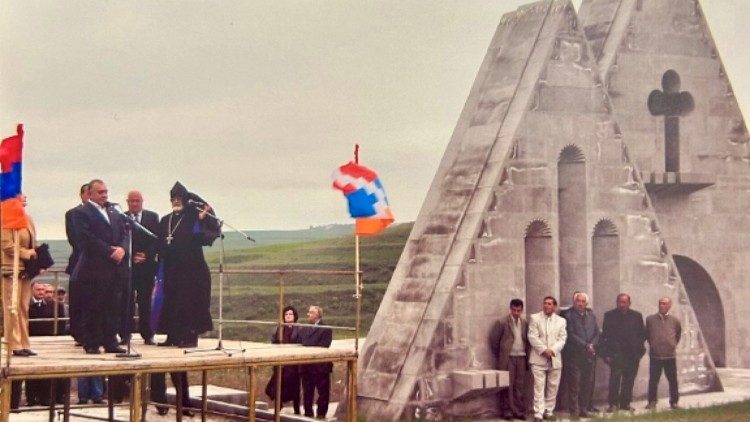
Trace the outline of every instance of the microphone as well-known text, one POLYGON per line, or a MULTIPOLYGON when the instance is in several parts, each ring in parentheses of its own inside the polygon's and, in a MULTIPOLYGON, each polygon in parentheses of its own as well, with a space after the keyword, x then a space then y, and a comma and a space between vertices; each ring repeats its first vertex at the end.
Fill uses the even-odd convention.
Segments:
POLYGON ((206 203, 198 201, 192 200, 194 199, 189 199, 186 203, 190 206, 199 206, 201 207, 206 205, 206 203))
POLYGON ((106 201, 104 205, 106 207, 115 206, 119 206, 120 204, 118 203, 106 201))

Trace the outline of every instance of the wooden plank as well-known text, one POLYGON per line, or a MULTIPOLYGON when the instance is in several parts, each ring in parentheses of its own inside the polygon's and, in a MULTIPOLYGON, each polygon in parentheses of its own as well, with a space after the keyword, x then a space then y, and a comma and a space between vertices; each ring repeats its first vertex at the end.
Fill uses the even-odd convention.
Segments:
MULTIPOLYGON (((218 351, 185 354, 183 349, 168 347, 145 346, 135 342, 135 346, 142 355, 142 359, 132 360, 125 360, 118 358, 113 354, 87 355, 81 348, 75 347, 72 338, 67 337, 33 337, 31 346, 38 352, 38 356, 19 359, 12 359, 10 367, 6 369, 5 376, 14 379, 41 379, 45 378, 108 375, 131 375, 135 373, 147 373, 185 371, 197 371, 255 366, 265 366, 328 362, 339 362, 356 360, 357 354, 353 349, 341 347, 322 348, 288 344, 277 344, 231 341, 224 340, 227 348, 246 349, 228 356, 218 351)), ((200 339, 198 348, 210 348, 215 345, 216 339, 200 339)))

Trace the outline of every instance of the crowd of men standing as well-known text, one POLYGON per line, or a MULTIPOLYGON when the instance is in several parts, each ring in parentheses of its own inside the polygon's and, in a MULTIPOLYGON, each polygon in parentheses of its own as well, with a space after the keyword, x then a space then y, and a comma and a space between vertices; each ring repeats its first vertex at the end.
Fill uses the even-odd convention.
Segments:
POLYGON ((585 292, 575 292, 573 299, 573 306, 557 314, 557 300, 550 296, 544 298, 541 312, 532 314, 527 321, 523 316, 524 303, 520 298, 511 300, 509 314, 495 324, 491 332, 490 345, 497 360, 497 369, 509 371, 509 388, 500 394, 501 415, 506 419, 525 419, 530 402, 527 386, 530 372, 533 382, 533 412, 535 421, 554 419, 553 412, 556 407, 567 407, 572 419, 585 418, 598 410, 592 405, 597 358, 601 358, 609 367, 608 412, 631 411, 632 392, 640 361, 646 350, 644 342, 649 342, 650 360, 648 399, 647 409, 655 409, 657 401, 657 387, 663 370, 669 383, 669 407, 677 409, 679 398, 676 365, 676 349, 681 337, 681 322, 669 312, 672 304, 669 296, 659 299, 658 312, 647 317, 645 323, 642 314, 630 308, 632 299, 624 292, 616 297, 616 308, 605 313, 601 331, 593 311, 588 307, 589 297, 585 292))

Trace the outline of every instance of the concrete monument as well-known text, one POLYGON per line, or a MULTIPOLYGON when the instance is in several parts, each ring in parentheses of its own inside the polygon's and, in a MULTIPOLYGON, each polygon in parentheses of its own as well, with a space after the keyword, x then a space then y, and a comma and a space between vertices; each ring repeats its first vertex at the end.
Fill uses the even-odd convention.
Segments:
POLYGON ((741 352, 750 348, 749 327, 742 314, 743 304, 750 300, 750 291, 745 288, 750 272, 750 235, 742 228, 750 226, 750 138, 731 86, 698 1, 690 0, 646 1, 624 0, 584 0, 580 12, 580 21, 599 66, 600 74, 613 105, 613 114, 620 127, 632 159, 641 173, 658 219, 662 235, 668 245, 709 347, 712 358, 717 366, 750 367, 750 356, 741 352))
MULTIPOLYGON (((544 296, 552 295, 568 306, 575 290, 588 292, 598 317, 614 306, 617 292, 630 292, 635 310, 654 313, 659 296, 670 296, 685 329, 678 356, 682 392, 709 391, 720 387, 704 335, 668 243, 679 235, 664 230, 649 193, 663 179, 642 179, 640 163, 656 153, 640 146, 641 139, 630 140, 620 127, 597 66, 610 38, 591 50, 570 1, 556 0, 530 4, 503 16, 369 333, 359 361, 359 411, 370 420, 427 419, 489 415, 497 412, 497 392, 507 384, 507 373, 494 370, 487 338, 492 324, 507 312, 508 301, 516 297, 525 298, 527 312, 538 312, 544 296)), ((680 141, 680 128, 710 102, 699 98, 692 83, 676 82, 672 76, 658 77, 637 102, 628 96, 622 107, 639 107, 643 123, 632 117, 628 123, 638 130, 645 126, 651 147, 659 133, 663 143, 683 146, 663 160, 680 160, 693 150, 680 141)), ((590 2, 590 15, 595 28, 619 25, 617 1, 603 1, 609 8, 590 2)), ((645 393, 648 366, 642 363, 636 394, 645 393)), ((720 124, 704 120, 702 125, 720 128, 720 124)), ((684 220, 667 223, 676 229, 684 220)), ((697 179, 694 188, 706 181, 697 179)), ((690 71, 675 69, 679 75, 690 71)), ((669 211, 676 214, 677 203, 669 211)))

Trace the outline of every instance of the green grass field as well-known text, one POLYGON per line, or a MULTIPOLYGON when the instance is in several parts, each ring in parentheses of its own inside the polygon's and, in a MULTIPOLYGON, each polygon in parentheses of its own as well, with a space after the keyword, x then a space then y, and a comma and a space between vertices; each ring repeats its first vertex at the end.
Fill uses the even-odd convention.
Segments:
POLYGON ((666 411, 637 416, 621 415, 605 418, 594 418, 590 421, 610 421, 614 422, 635 420, 642 421, 653 421, 658 422, 662 421, 681 422, 701 422, 706 421, 715 422, 746 421, 750 421, 750 401, 741 402, 698 409, 683 409, 672 411, 666 411))
MULTIPOLYGON (((241 250, 226 251, 225 265, 226 271, 247 269, 260 270, 285 269, 306 270, 354 270, 354 235, 337 238, 285 244, 280 244, 241 250)), ((356 316, 356 305, 353 275, 288 274, 283 277, 285 303, 295 306, 303 319, 309 304, 316 304, 324 308, 324 319, 327 324, 354 327, 356 316)), ((362 238, 360 250, 364 284, 362 303, 362 332, 366 333, 377 310, 412 226, 412 223, 393 226, 377 237, 362 238)), ((227 273, 225 278, 223 311, 224 319, 265 320, 272 321, 278 319, 280 276, 273 274, 235 274, 227 273)), ((224 326, 225 338, 266 341, 273 328, 266 326, 255 326, 228 324, 224 326)), ((219 281, 216 275, 213 281, 214 293, 212 315, 218 317, 218 295, 219 281)), ((218 268, 218 251, 213 248, 206 255, 212 269, 218 268)), ((351 332, 339 331, 334 334, 338 338, 352 337, 351 332)))

